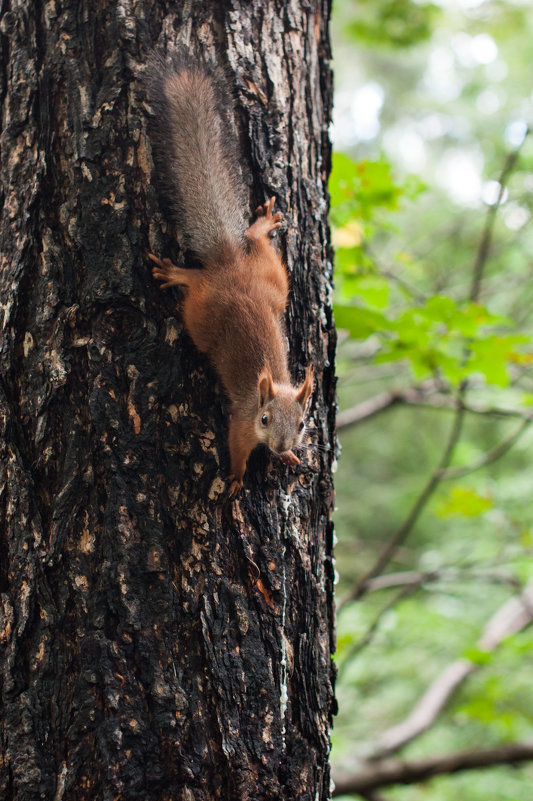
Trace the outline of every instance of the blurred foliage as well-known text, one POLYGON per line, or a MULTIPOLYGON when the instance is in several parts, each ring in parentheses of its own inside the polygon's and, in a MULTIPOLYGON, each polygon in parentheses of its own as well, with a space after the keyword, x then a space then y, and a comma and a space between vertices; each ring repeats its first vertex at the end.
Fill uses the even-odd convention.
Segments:
POLYGON ((352 18, 345 24, 345 32, 356 40, 373 45, 408 47, 429 38, 432 32, 439 10, 437 6, 431 3, 418 3, 411 0, 358 0, 351 5, 352 18))
MULTIPOLYGON (((375 591, 341 607, 338 618, 339 713, 333 733, 333 762, 351 768, 356 754, 364 755, 384 730, 402 721, 431 682, 454 660, 465 657, 478 666, 431 728, 405 748, 401 756, 412 758, 533 738, 533 691, 529 667, 533 653, 533 633, 530 627, 508 638, 490 654, 478 642, 491 615, 533 579, 531 429, 525 428, 511 448, 485 467, 468 472, 516 431, 522 417, 531 414, 533 342, 531 253, 533 249, 533 136, 524 137, 533 102, 527 76, 533 24, 530 5, 519 0, 443 0, 436 5, 412 2, 337 0, 333 30, 337 89, 336 149, 330 186, 336 262, 335 314, 342 337, 338 355, 340 411, 383 394, 431 385, 453 402, 447 407, 415 406, 396 403, 386 411, 339 432, 343 451, 337 475, 338 598, 342 601, 371 567, 405 519, 442 455, 459 401, 477 410, 507 409, 509 416, 466 412, 450 467, 466 469, 460 479, 440 481, 417 523, 384 572, 420 571, 434 576, 393 603, 399 588, 375 591), (520 150, 492 222, 490 217, 509 152, 520 150), (479 292, 473 291, 475 270, 481 258, 483 277, 479 292), (480 249, 488 224, 492 238, 486 259, 480 249)), ((527 799, 533 767, 502 767, 435 779, 430 785, 388 788, 382 792, 388 801, 527 799)))

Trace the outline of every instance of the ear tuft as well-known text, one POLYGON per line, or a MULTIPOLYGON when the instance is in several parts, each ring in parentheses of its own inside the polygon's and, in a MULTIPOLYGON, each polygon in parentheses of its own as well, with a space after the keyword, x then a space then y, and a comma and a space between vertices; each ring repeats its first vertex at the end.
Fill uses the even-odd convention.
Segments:
POLYGON ((258 387, 259 407, 263 406, 274 397, 275 393, 272 376, 267 366, 261 372, 258 379, 258 387))
POLYGON ((311 364, 306 369, 306 374, 303 384, 299 387, 296 398, 304 410, 314 385, 314 370, 311 364))

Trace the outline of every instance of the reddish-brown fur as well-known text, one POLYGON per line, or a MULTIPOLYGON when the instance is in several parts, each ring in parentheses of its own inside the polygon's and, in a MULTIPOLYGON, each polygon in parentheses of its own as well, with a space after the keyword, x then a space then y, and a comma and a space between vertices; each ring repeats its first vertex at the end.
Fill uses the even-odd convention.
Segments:
POLYGON ((288 370, 285 339, 281 324, 281 317, 286 305, 289 287, 286 270, 270 239, 270 232, 281 225, 281 213, 273 214, 274 197, 258 208, 256 221, 246 231, 247 247, 228 241, 222 243, 216 255, 205 258, 203 269, 183 269, 175 266, 168 259, 160 260, 150 255, 157 266, 153 268, 153 276, 162 281, 162 288, 177 285, 187 287, 183 308, 184 324, 196 346, 210 357, 223 382, 232 404, 229 440, 231 462, 232 494, 241 488, 249 452, 261 441, 266 441, 275 450, 282 447, 280 454, 285 463, 295 464, 299 461, 289 448, 300 441, 291 427, 299 425, 313 384, 312 370, 308 370, 304 383, 299 387, 292 387, 288 370), (271 439, 262 438, 257 422, 258 411, 274 400, 271 439), (280 414, 281 422, 277 424, 275 414, 280 414))

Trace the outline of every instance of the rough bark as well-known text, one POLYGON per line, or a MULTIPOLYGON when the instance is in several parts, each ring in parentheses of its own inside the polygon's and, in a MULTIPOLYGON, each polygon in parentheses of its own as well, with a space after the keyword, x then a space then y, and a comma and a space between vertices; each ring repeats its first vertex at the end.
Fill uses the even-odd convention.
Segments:
POLYGON ((176 3, 134 0, 3 0, 0 11, 0 201, 1 205, 0 342, 0 564, 1 620, 0 797, 6 801, 55 800, 329 799, 328 732, 333 706, 331 652, 333 647, 331 486, 334 398, 333 358, 334 338, 329 300, 331 265, 326 215, 331 81, 328 63, 328 0, 176 3), (222 65, 236 94, 236 118, 251 209, 274 193, 288 226, 279 236, 293 284, 287 322, 293 377, 301 380, 306 363, 314 362, 318 378, 311 411, 313 441, 331 448, 309 450, 300 468, 288 468, 259 449, 250 461, 243 492, 235 502, 227 498, 227 409, 216 374, 182 331, 176 293, 162 294, 151 278, 146 251, 183 259, 158 203, 138 72, 152 46, 174 47, 178 42, 222 65))

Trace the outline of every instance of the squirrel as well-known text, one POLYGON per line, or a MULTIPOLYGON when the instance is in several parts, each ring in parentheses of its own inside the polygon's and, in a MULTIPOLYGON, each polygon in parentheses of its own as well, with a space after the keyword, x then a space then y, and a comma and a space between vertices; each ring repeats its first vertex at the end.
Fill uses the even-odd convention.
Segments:
POLYGON ((314 382, 313 366, 308 366, 303 383, 295 387, 290 377, 282 318, 287 302, 289 289, 287 270, 271 240, 271 233, 282 225, 282 214, 274 211, 274 196, 257 208, 255 221, 246 229, 243 181, 239 182, 238 156, 232 140, 226 114, 231 106, 217 76, 205 67, 186 58, 152 56, 145 75, 151 114, 150 137, 169 207, 185 236, 186 243, 201 265, 199 269, 176 267, 169 259, 147 254, 154 264, 153 277, 162 282, 161 289, 174 286, 185 287, 182 313, 184 325, 196 347, 209 357, 223 383, 232 406, 228 440, 230 459, 229 492, 233 498, 242 487, 248 456, 257 445, 264 442, 287 466, 301 463, 292 449, 301 445, 305 430, 305 413, 314 382))

